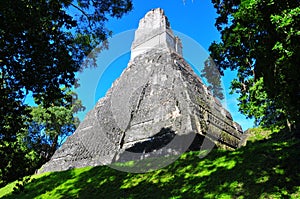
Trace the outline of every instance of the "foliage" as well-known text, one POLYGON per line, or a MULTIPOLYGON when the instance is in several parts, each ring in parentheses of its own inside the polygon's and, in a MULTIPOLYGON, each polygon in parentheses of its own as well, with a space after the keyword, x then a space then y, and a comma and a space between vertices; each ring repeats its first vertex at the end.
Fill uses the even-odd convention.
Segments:
POLYGON ((211 90, 214 96, 220 98, 218 99, 223 100, 224 98, 223 89, 221 85, 221 76, 220 72, 217 67, 214 63, 212 59, 212 58, 209 57, 204 63, 204 67, 201 72, 201 77, 207 78, 206 79, 208 83, 209 84, 208 89, 211 90))
POLYGON ((12 193, 14 183, 10 184, 6 187, 0 189, 0 197, 7 198, 121 198, 295 198, 299 198, 300 193, 299 178, 300 180, 299 169, 299 152, 298 148, 300 145, 299 140, 288 138, 282 139, 282 133, 274 133, 259 129, 253 129, 248 133, 255 135, 246 146, 232 151, 226 151, 218 149, 214 149, 203 159, 198 158, 199 152, 191 152, 183 154, 177 161, 167 167, 149 173, 137 174, 126 173, 112 169, 106 166, 90 167, 68 170, 69 171, 45 173, 40 175, 32 176, 31 181, 25 185, 23 192, 17 195, 12 193), (256 136, 264 134, 268 137, 256 136))
MULTIPOLYGON (((11 149, 11 153, 1 154, 7 162, 6 167, 1 170, 2 180, 4 181, 15 178, 16 175, 20 177, 33 172, 52 157, 55 151, 62 143, 66 138, 74 132, 79 123, 79 119, 74 116, 74 109, 78 111, 86 108, 81 105, 81 101, 77 99, 74 92, 70 92, 69 95, 75 95, 75 103, 68 103, 63 106, 51 106, 46 108, 41 105, 34 107, 27 107, 30 112, 30 117, 24 122, 28 128, 24 128, 23 133, 18 133, 16 142, 3 142, 8 149, 11 147, 15 150, 16 146, 21 148, 17 152, 11 149), (20 165, 16 164, 16 161, 21 161, 25 161, 20 165)), ((0 151, 6 152, 2 147, 0 151)))
MULTIPOLYGON (((41 163, 48 161, 52 156, 58 147, 60 147, 63 141, 70 135, 75 131, 79 124, 79 118, 74 117, 74 109, 79 110, 83 110, 86 108, 81 105, 81 101, 77 99, 75 103, 67 105, 62 106, 58 106, 44 107, 40 105, 36 107, 31 107, 31 118, 28 131, 28 135, 25 137, 25 141, 28 147, 33 149, 42 158, 41 163)), ((76 93, 71 92, 72 96, 76 93)))
POLYGON ((237 70, 237 78, 232 81, 232 89, 239 94, 240 110, 250 117, 254 117, 259 124, 266 126, 273 124, 277 124, 282 125, 283 123, 296 129, 299 136, 300 112, 300 53, 300 25, 300 5, 298 0, 287 1, 281 0, 276 1, 272 0, 232 0, 228 1, 218 0, 212 0, 214 6, 217 10, 216 28, 221 32, 222 41, 218 43, 212 43, 209 49, 214 61, 218 66, 222 70, 226 69, 237 70))
MULTIPOLYGON (((19 0, 1 0, 0 5, 0 101, 0 157, 1 161, 0 170, 0 184, 13 180, 29 172, 23 167, 29 166, 31 157, 25 158, 31 151, 22 140, 28 133, 30 126, 28 121, 32 120, 31 109, 28 104, 25 104, 25 99, 28 94, 32 94, 36 104, 44 108, 64 106, 69 91, 75 83, 75 72, 80 71, 82 62, 88 53, 98 45, 103 44, 96 48, 97 53, 107 44, 103 41, 112 33, 104 27, 108 17, 120 17, 132 9, 131 0, 79 0, 75 1, 67 0, 43 0, 39 1, 19 0)), ((94 65, 95 58, 90 57, 84 66, 94 65)))

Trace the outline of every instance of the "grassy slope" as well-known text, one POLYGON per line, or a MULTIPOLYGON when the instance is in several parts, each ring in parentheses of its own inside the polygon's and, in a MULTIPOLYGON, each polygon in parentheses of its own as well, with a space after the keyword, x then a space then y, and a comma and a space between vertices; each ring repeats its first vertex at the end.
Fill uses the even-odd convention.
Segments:
POLYGON ((300 156, 300 142, 290 139, 279 134, 270 134, 265 131, 262 137, 258 130, 253 130, 246 146, 234 151, 226 151, 218 149, 212 151, 209 155, 202 159, 199 158, 197 152, 191 152, 184 154, 175 162, 167 167, 153 172, 142 174, 133 174, 121 172, 110 168, 106 166, 81 168, 62 172, 47 173, 33 177, 33 180, 25 186, 25 191, 18 194, 12 194, 13 183, 8 185, 0 190, 0 197, 9 198, 102 198, 195 198, 296 198, 300 198, 300 156))

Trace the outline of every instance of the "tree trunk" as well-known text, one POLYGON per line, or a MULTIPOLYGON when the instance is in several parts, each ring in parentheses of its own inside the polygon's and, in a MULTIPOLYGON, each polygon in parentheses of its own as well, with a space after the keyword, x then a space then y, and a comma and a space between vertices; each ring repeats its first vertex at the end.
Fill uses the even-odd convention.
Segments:
POLYGON ((289 123, 289 119, 286 119, 286 124, 290 134, 291 132, 292 134, 292 126, 290 122, 289 123))

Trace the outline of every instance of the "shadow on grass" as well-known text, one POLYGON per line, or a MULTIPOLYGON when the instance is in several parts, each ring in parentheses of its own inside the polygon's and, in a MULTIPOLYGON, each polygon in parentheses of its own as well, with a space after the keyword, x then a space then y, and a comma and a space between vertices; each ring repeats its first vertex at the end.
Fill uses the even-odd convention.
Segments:
POLYGON ((234 151, 213 150, 209 155, 202 159, 198 158, 198 153, 190 152, 183 155, 177 161, 165 168, 152 172, 141 174, 132 174, 114 170, 108 167, 104 166, 72 170, 63 172, 55 172, 50 175, 41 177, 28 184, 25 188, 26 192, 21 194, 8 196, 7 198, 31 198, 35 197, 64 198, 169 198, 259 198, 288 198, 292 197, 296 198, 300 198, 300 170, 298 166, 300 163, 300 142, 295 140, 281 139, 275 134, 268 140, 264 140, 256 142, 249 142, 246 146, 234 151))

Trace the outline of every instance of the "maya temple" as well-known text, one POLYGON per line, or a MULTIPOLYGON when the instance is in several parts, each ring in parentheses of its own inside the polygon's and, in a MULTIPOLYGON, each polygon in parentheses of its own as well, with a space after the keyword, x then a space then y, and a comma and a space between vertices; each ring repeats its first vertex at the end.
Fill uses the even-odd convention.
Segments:
POLYGON ((180 39, 173 34, 169 22, 162 9, 158 8, 150 11, 140 20, 131 49, 131 58, 126 68, 118 79, 113 84, 104 97, 98 101, 94 107, 86 116, 77 129, 55 153, 49 162, 45 164, 39 172, 59 171, 77 167, 104 165, 135 159, 143 159, 149 157, 166 156, 172 154, 179 154, 189 150, 200 150, 205 148, 204 142, 209 146, 213 145, 231 149, 239 147, 243 136, 242 126, 233 121, 231 114, 223 107, 219 100, 215 98, 185 60, 182 53, 183 46, 180 39))

